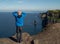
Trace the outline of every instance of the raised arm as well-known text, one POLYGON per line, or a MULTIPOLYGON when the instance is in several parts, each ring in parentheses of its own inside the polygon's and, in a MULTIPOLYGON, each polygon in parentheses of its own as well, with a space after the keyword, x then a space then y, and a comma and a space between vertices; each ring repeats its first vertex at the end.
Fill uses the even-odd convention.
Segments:
POLYGON ((22 12, 23 17, 27 16, 26 15, 26 13, 22 12))
POLYGON ((17 15, 18 17, 17 12, 13 12, 13 14, 12 12, 13 16, 17 17, 17 15))

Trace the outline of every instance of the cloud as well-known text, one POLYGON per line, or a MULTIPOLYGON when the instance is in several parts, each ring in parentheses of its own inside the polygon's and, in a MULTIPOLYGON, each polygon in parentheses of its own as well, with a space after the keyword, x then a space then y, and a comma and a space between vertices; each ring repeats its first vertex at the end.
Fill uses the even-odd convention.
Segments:
POLYGON ((23 1, 21 0, 22 1, 18 1, 18 3, 23 3, 23 1))

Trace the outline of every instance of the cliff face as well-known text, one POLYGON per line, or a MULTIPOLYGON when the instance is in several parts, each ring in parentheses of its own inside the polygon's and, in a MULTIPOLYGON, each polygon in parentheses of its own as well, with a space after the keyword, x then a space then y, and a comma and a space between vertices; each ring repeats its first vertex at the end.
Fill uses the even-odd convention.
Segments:
POLYGON ((52 23, 60 23, 60 10, 48 10, 48 11, 44 13, 40 13, 42 14, 40 15, 42 20, 42 28, 46 27, 47 24, 52 23))
POLYGON ((60 10, 48 10, 47 12, 48 20, 49 18, 50 22, 55 23, 60 22, 59 19, 60 21, 60 10))

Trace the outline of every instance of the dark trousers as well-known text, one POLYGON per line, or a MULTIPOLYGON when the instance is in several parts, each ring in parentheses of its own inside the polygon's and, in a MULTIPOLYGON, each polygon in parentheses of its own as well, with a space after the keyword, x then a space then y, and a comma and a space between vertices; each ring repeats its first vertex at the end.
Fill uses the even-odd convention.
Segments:
POLYGON ((16 30, 17 35, 16 33, 17 41, 17 42, 21 42, 22 38, 22 27, 18 27, 17 25, 16 30))

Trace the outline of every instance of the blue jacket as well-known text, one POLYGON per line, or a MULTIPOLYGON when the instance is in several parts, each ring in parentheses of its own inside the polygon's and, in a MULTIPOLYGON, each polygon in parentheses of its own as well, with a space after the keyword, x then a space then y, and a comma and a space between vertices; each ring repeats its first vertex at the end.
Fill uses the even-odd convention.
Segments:
POLYGON ((19 19, 18 16, 17 12, 13 12, 13 16, 15 16, 16 24, 16 26, 23 26, 24 18, 26 15, 23 11, 22 14, 22 15, 19 19))

